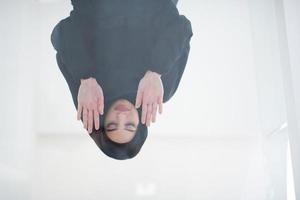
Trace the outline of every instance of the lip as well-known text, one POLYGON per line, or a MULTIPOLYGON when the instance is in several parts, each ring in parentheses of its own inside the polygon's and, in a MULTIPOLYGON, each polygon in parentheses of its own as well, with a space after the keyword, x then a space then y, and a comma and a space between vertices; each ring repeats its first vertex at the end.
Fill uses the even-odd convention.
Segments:
POLYGON ((117 106, 113 109, 115 110, 120 111, 129 111, 129 109, 124 105, 122 104, 117 106))

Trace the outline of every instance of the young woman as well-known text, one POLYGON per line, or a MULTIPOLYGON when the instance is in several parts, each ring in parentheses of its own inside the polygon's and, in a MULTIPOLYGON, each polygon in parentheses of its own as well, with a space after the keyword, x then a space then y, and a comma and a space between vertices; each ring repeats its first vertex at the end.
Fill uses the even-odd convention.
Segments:
POLYGON ((147 137, 149 123, 155 121, 157 111, 162 114, 162 105, 172 97, 177 89, 186 65, 190 49, 190 41, 193 34, 190 21, 184 15, 180 15, 174 3, 170 0, 72 0, 73 9, 68 17, 60 21, 54 28, 51 34, 51 42, 57 52, 56 59, 59 67, 69 87, 78 114, 76 119, 81 120, 99 148, 107 155, 113 158, 122 160, 132 158, 139 152, 147 137))

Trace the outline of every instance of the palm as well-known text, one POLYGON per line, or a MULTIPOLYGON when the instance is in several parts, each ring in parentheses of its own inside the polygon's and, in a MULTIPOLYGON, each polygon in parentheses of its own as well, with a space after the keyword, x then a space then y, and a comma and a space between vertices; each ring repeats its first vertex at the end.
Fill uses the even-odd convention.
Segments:
POLYGON ((99 114, 103 114, 104 105, 103 100, 104 102, 103 92, 101 87, 94 78, 89 80, 81 83, 78 93, 78 108, 77 117, 78 121, 81 117, 81 113, 83 120, 84 128, 87 129, 90 134, 92 131, 93 125, 95 122, 95 127, 98 131, 100 123, 99 118, 99 114))
POLYGON ((136 105, 137 109, 142 103, 142 123, 146 123, 147 121, 147 126, 150 126, 150 121, 155 122, 157 109, 159 105, 159 112, 161 115, 162 111, 162 103, 164 90, 163 89, 163 84, 161 80, 160 75, 154 72, 148 71, 147 72, 144 76, 140 81, 139 83, 136 101, 136 105))

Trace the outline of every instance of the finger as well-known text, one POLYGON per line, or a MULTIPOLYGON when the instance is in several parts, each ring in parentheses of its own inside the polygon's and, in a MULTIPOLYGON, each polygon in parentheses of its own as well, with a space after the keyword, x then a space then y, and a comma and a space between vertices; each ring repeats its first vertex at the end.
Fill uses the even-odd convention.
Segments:
POLYGON ((138 108, 139 108, 141 104, 142 98, 143 93, 141 89, 139 87, 136 98, 136 102, 135 107, 138 108))
POLYGON ((98 98, 97 106, 98 110, 98 114, 99 112, 102 116, 103 115, 104 109, 103 103, 103 99, 102 98, 98 98))
POLYGON ((142 107, 142 123, 145 124, 146 118, 147 109, 147 105, 146 102, 143 102, 142 107))
POLYGON ((162 96, 159 100, 159 113, 162 114, 163 110, 163 101, 162 96))
POLYGON ((77 120, 80 120, 81 118, 81 116, 83 108, 81 104, 79 102, 78 104, 78 109, 77 116, 77 120))
POLYGON ((99 128, 99 116, 100 118, 99 113, 97 110, 94 110, 94 115, 95 129, 98 130, 99 128))
POLYGON ((91 133, 92 132, 93 124, 93 110, 89 109, 91 110, 88 110, 88 132, 91 133))
POLYGON ((85 106, 83 109, 83 118, 84 128, 87 129, 87 113, 88 115, 87 109, 85 106))
POLYGON ((147 126, 150 126, 150 123, 152 111, 152 104, 148 104, 147 109, 147 126))
POLYGON ((157 108, 157 103, 155 103, 157 102, 153 103, 152 116, 152 122, 155 122, 156 118, 157 108))
POLYGON ((101 113, 103 116, 104 112, 104 100, 101 100, 101 109, 102 107, 101 113))

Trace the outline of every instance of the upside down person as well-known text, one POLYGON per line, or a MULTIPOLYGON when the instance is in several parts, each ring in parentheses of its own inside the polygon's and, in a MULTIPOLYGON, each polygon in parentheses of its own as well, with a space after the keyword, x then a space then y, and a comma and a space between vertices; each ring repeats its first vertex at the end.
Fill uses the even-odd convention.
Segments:
POLYGON ((72 0, 73 9, 68 17, 58 21, 51 34, 51 41, 56 53, 56 61, 69 87, 77 113, 77 120, 81 120, 83 125, 102 152, 112 158, 120 160, 132 158, 137 155, 147 138, 150 122, 155 122, 157 112, 162 114, 163 106, 176 92, 186 66, 190 49, 190 41, 193 34, 191 23, 184 15, 180 15, 176 6, 171 0, 72 0))

